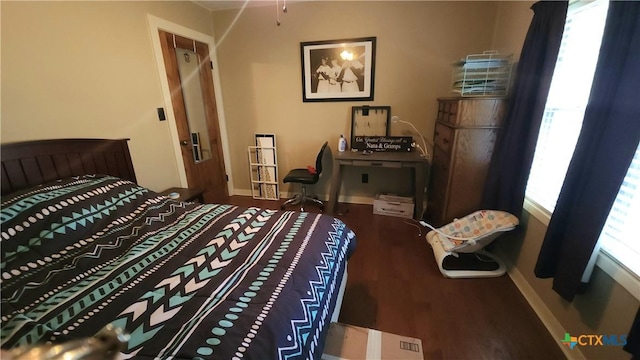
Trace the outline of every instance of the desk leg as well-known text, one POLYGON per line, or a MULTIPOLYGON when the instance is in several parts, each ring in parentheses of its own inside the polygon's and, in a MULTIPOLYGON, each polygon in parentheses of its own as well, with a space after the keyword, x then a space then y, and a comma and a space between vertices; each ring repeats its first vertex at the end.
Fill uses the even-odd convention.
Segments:
POLYGON ((339 161, 334 160, 333 167, 333 173, 330 188, 329 200, 329 204, 326 210, 326 215, 333 215, 335 211, 335 208, 337 204, 339 197, 341 182, 341 171, 342 167, 339 161))
POLYGON ((425 188, 425 167, 419 164, 414 168, 415 182, 415 206, 414 219, 420 221, 423 212, 423 208, 425 188))

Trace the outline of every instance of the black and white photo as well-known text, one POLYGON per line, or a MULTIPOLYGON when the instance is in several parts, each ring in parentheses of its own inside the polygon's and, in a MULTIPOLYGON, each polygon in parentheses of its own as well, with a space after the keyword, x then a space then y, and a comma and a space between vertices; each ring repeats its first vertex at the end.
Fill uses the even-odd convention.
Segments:
POLYGON ((302 78, 303 88, 303 102, 324 101, 373 101, 374 90, 375 49, 376 41, 375 36, 367 38, 334 40, 301 43, 302 78))

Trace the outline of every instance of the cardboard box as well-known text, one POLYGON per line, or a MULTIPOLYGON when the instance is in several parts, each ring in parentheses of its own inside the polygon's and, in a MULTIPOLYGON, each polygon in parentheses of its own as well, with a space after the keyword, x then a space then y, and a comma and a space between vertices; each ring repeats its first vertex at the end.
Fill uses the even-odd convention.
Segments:
POLYGON ((401 359, 412 360, 424 360, 421 340, 414 338, 387 333, 376 330, 338 323, 331 323, 328 331, 323 354, 321 360, 353 360, 357 359, 380 360, 397 360, 401 359))
POLYGON ((414 203, 413 198, 394 195, 382 194, 377 194, 374 200, 373 211, 374 214, 394 216, 406 218, 413 218, 414 208, 414 203))

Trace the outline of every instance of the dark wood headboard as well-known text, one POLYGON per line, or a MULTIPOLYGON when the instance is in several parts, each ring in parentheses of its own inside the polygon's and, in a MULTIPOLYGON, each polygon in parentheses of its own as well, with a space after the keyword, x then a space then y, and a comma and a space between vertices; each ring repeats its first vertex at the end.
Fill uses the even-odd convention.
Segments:
POLYGON ((50 181, 75 176, 91 174, 102 174, 116 176, 136 183, 136 178, 127 142, 129 139, 110 140, 106 139, 52 139, 21 142, 2 144, 0 149, 1 163, 1 192, 3 196, 19 190, 50 181))

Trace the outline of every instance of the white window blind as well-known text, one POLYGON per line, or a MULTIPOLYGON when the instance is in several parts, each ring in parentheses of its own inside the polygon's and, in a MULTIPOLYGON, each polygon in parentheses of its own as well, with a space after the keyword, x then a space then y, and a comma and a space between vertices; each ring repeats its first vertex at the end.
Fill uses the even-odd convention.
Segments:
POLYGON ((632 272, 637 276, 640 276, 640 240, 637 234, 638 221, 640 220, 640 146, 639 146, 632 161, 609 215, 601 233, 599 242, 601 249, 617 260, 622 265, 632 272))
POLYGON ((554 210, 581 127, 597 61, 608 5, 607 0, 599 0, 594 2, 576 2, 571 4, 568 10, 566 23, 545 109, 526 191, 526 196, 540 205, 550 213, 554 210))

